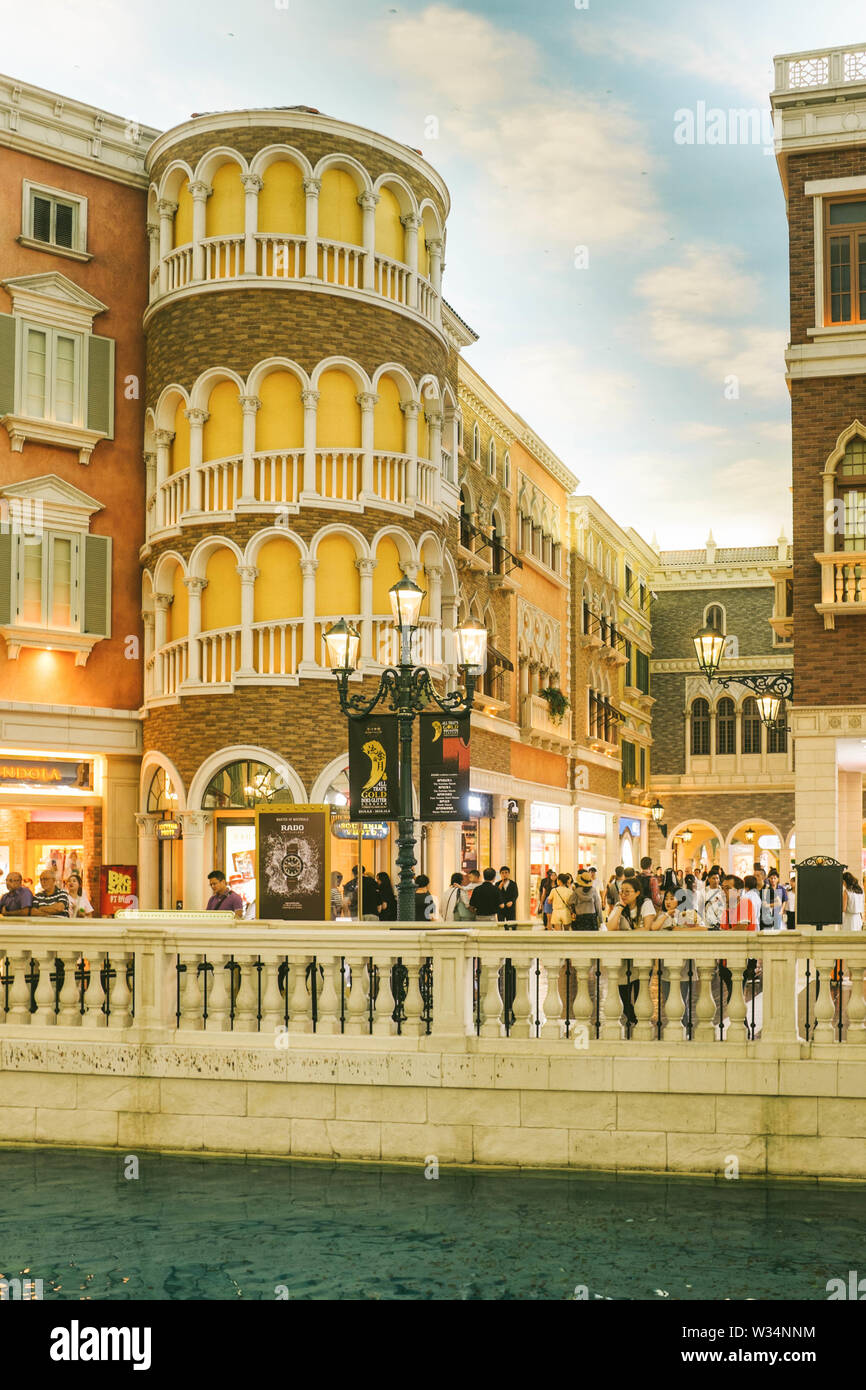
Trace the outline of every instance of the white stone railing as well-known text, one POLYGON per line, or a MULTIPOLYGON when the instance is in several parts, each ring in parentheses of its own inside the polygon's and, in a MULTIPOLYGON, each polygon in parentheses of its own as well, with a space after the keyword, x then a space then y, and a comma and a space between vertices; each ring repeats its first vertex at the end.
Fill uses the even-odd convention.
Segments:
POLYGON ((236 458, 203 462, 200 469, 201 479, 201 507, 203 511, 214 513, 231 512, 241 492, 241 480, 242 460, 236 458))
POLYGON ((374 260, 374 287, 377 293, 404 305, 409 305, 409 288, 411 280, 411 271, 407 265, 376 253, 374 260))
POLYGON ((570 934, 468 929, 383 928, 342 922, 322 924, 235 923, 225 914, 172 919, 172 913, 85 923, 7 918, 0 921, 0 1025, 12 1030, 79 1029, 119 1034, 145 1030, 247 1034, 399 1037, 418 1048, 421 1038, 462 1040, 467 1051, 489 1041, 521 1040, 541 1049, 567 1047, 579 1068, 581 1051, 677 1055, 700 1043, 742 1055, 797 1058, 842 1050, 853 1059, 866 1059, 865 942, 861 934, 707 932, 570 934), (719 1019, 720 956, 722 984, 732 992, 719 1019), (624 1000, 633 1002, 634 1022, 625 1021, 624 1000))
POLYGON ((258 452, 253 455, 255 469, 254 484, 254 495, 257 502, 277 505, 297 502, 300 491, 303 463, 303 451, 299 449, 282 452, 258 452))
POLYGON ((256 673, 270 677, 294 675, 298 669, 302 653, 303 620, 298 618, 290 620, 259 621, 253 625, 253 662, 256 673))
POLYGON ((157 662, 159 689, 154 691, 155 695, 173 696, 178 693, 180 685, 187 679, 189 654, 188 650, 189 640, 186 636, 164 646, 158 654, 157 662))
POLYGON ((365 252, 363 246, 319 238, 318 245, 320 259, 321 277, 325 283, 341 285, 349 288, 358 289, 362 287, 365 252))
POLYGON ((361 487, 361 450, 316 449, 316 474, 318 495, 326 499, 358 501, 361 487))
POLYGON ((244 268, 244 243, 245 239, 243 233, 205 238, 201 243, 203 254, 203 277, 206 282, 220 279, 233 279, 242 276, 244 268))
POLYGON ((866 82, 866 48, 862 43, 836 49, 824 49, 780 56, 774 59, 776 93, 823 87, 835 87, 857 82, 866 82))
POLYGON ((404 454, 373 453, 373 489, 375 496, 385 502, 390 502, 406 506, 408 499, 408 473, 411 456, 404 454))
POLYGON ((301 235, 289 235, 273 233, 255 233, 255 239, 257 246, 257 273, 262 277, 301 280, 305 274, 305 237, 301 235))
POLYGON ((198 643, 200 650, 200 680, 203 685, 225 685, 231 683, 234 675, 240 664, 241 627, 237 626, 199 634, 194 640, 198 643))
POLYGON ((561 720, 554 719, 548 704, 542 697, 534 694, 523 695, 522 706, 522 724, 525 729, 559 740, 570 741, 570 717, 567 709, 561 720))
POLYGON ((825 628, 835 627, 835 614, 866 613, 866 552, 840 551, 835 552, 815 552, 814 557, 821 569, 821 602, 816 605, 817 611, 824 616, 825 628))
POLYGON ((157 493, 156 510, 156 526, 160 530, 180 527, 182 515, 189 509, 189 468, 184 471, 172 474, 160 486, 157 493))
POLYGON ((163 262, 165 286, 164 292, 168 293, 185 287, 193 281, 193 245, 189 243, 175 249, 168 253, 163 262))

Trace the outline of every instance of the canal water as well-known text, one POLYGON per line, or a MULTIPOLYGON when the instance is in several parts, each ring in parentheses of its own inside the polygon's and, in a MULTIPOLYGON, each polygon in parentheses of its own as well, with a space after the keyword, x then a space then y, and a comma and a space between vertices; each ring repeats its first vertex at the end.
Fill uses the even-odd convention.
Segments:
POLYGON ((866 1186, 601 1176, 573 1172, 440 1170, 369 1165, 138 1155, 138 1170, 121 1154, 50 1149, 0 1149, 0 1277, 42 1280, 43 1299, 320 1300, 592 1300, 826 1300, 827 1282, 861 1266, 866 1215, 866 1186))

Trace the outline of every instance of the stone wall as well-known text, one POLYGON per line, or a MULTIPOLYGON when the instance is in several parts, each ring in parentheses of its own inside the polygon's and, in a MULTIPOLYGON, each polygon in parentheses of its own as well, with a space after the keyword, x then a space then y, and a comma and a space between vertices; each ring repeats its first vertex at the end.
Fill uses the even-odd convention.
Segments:
POLYGON ((126 1153, 149 1150, 394 1161, 422 1164, 433 1154, 441 1164, 480 1164, 721 1175, 737 1160, 739 1175, 862 1179, 866 1104, 864 1069, 845 1049, 825 1048, 827 1060, 742 1056, 743 1049, 688 1046, 688 1057, 623 1055, 622 1048, 580 1052, 567 1042, 548 1046, 544 1056, 529 1047, 469 1041, 462 1052, 423 1051, 424 1041, 404 1046, 309 1040, 284 1052, 272 1046, 207 1045, 204 1040, 159 1045, 41 1040, 7 1034, 0 1045, 0 1121, 3 1143, 115 1147, 126 1153))

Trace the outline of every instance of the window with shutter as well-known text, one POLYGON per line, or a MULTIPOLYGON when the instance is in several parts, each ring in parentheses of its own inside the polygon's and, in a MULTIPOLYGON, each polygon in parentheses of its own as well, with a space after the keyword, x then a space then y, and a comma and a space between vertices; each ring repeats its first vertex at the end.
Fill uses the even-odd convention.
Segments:
POLYGON ((114 340, 93 335, 89 340, 87 419, 88 428, 105 433, 108 438, 113 438, 114 412, 114 340))
POLYGON ((16 348, 16 321, 13 315, 0 314, 0 416, 10 413, 15 409, 15 370, 16 348))
POLYGON ((5 625, 11 623, 12 593, 12 539, 11 530, 0 525, 0 625, 5 625))
POLYGON ((111 537, 88 535, 85 539, 84 595, 84 629, 86 633, 109 636, 111 632, 111 537))

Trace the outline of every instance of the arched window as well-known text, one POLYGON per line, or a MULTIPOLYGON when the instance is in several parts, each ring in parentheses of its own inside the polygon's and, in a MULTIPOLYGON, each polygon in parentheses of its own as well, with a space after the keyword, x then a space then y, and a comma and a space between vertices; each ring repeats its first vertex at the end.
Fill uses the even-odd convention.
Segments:
POLYGON ((836 547, 846 551, 861 551, 866 548, 866 440, 855 435, 847 444, 844 454, 837 467, 837 494, 843 505, 844 525, 836 547))
POLYGON ((492 573, 497 574, 502 574, 503 556, 503 544, 502 523, 498 514, 495 510, 492 515, 491 548, 492 573))
POLYGON ((294 801, 291 791, 283 784, 283 780, 275 770, 258 761, 241 760, 223 767, 211 778, 203 797, 202 808, 206 810, 236 808, 251 808, 257 805, 276 804, 290 804, 294 801))
POLYGON ((770 726, 768 730, 768 753, 787 753, 787 715, 784 703, 780 704, 777 722, 770 726))
POLYGON ((582 607, 582 631, 584 635, 588 635, 590 631, 590 605, 587 598, 584 596, 582 607))
POLYGON ((463 437, 463 420, 462 415, 458 414, 456 416, 457 440, 458 448, 462 448, 464 440, 463 437))
POLYGON ((762 745, 762 727, 755 698, 750 696, 743 702, 742 717, 742 750, 744 754, 760 754, 762 745))
POLYGON ((729 697, 723 697, 718 703, 716 710, 716 754, 721 755, 734 755, 736 751, 736 718, 734 701, 729 697))
POLYGON ((720 634, 724 635, 726 630, 724 609, 719 605, 714 604, 707 607, 705 614, 705 625, 711 628, 720 634))
POLYGON ((155 771, 149 786, 146 804, 147 813, 151 814, 168 811, 172 812, 176 810, 178 799, 177 792, 173 789, 170 779, 162 767, 155 771))
POLYGON ((710 752, 710 716, 708 700, 701 698, 696 698, 693 703, 691 709, 691 753, 695 756, 708 756, 710 752))
POLYGON ((504 469, 504 487, 509 491, 511 487, 511 460, 509 451, 506 449, 504 456, 503 471, 504 469))
POLYGON ((480 430, 477 421, 473 426, 472 449, 472 458, 477 462, 480 458, 480 430))
POLYGON ((496 465, 497 457, 495 440, 491 437, 488 447, 488 475, 494 477, 496 473, 496 465))
POLYGON ((461 506, 460 511, 460 544, 466 549, 472 549, 471 514, 471 503, 467 495, 465 488, 461 488, 460 493, 461 506))

